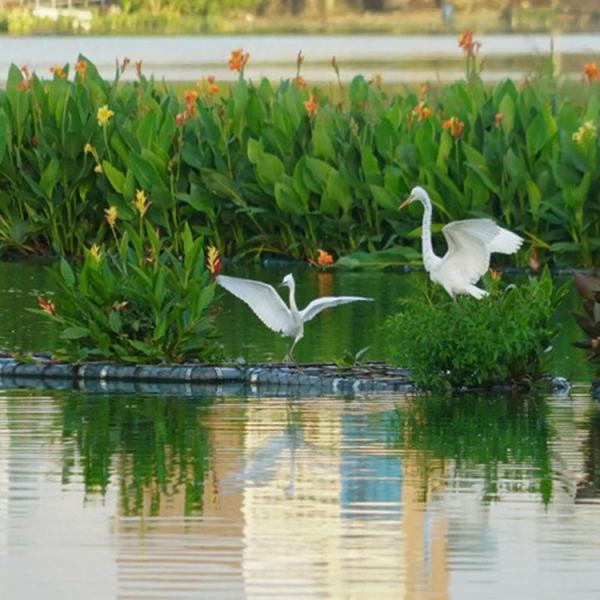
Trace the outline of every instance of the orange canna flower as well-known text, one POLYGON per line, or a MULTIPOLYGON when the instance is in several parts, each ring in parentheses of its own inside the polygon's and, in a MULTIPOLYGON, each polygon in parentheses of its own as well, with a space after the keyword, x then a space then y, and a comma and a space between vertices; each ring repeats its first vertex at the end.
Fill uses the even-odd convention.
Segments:
POLYGON ((214 75, 209 75, 206 79, 208 85, 208 89, 211 94, 217 94, 219 90, 219 86, 216 84, 214 75))
POLYGON ((424 121, 433 116, 433 110, 426 105, 425 101, 420 101, 414 108, 412 112, 421 122, 424 121))
POLYGON ((304 102, 304 105, 308 113, 313 113, 317 110, 318 106, 318 104, 316 101, 314 94, 310 93, 309 96, 308 100, 304 102))
POLYGON ((120 67, 121 73, 125 73, 124 72, 131 61, 130 60, 128 57, 124 57, 121 63, 120 67))
POLYGON ((292 81, 292 83, 301 89, 306 89, 307 85, 306 81, 305 80, 301 75, 297 75, 292 81))
POLYGON ((331 265, 335 262, 333 258, 327 251, 320 249, 318 249, 318 254, 316 262, 318 266, 326 266, 331 265))
POLYGON ((186 105, 189 107, 190 105, 194 105, 196 101, 198 96, 196 92, 193 90, 186 90, 184 93, 184 97, 186 105))
POLYGON ((175 118, 176 126, 181 127, 191 118, 192 114, 187 110, 177 114, 175 118))
POLYGON ((141 60, 139 60, 135 62, 135 69, 138 76, 140 78, 142 77, 142 73, 143 61, 141 60))
POLYGON ((464 49, 469 47, 473 42, 473 35, 472 31, 468 30, 465 30, 461 35, 458 43, 459 47, 464 49))
POLYGON ((595 80, 600 79, 600 72, 595 62, 592 62, 585 65, 583 71, 584 77, 587 81, 589 83, 595 80))
POLYGON ((51 300, 47 300, 43 297, 40 296, 38 299, 38 304, 39 308, 54 317, 58 314, 55 307, 51 300))
POLYGON ((84 77, 88 66, 86 61, 84 60, 79 60, 76 64, 75 69, 78 74, 82 77, 84 77))
POLYGON ((20 68, 20 69, 23 74, 26 78, 29 78, 30 76, 29 66, 25 65, 20 68))
POLYGON ((473 40, 473 32, 469 30, 465 30, 462 34, 460 38, 458 43, 459 47, 463 49, 464 54, 470 57, 473 57, 481 47, 481 43, 473 40))
POLYGON ((429 90, 429 84, 426 82, 420 84, 420 95, 424 97, 426 96, 429 90))
POLYGON ((222 265, 222 261, 219 252, 215 246, 212 245, 208 247, 207 254, 207 268, 213 277, 214 278, 218 275, 221 269, 222 265))
POLYGON ((57 77, 62 79, 66 78, 66 73, 62 67, 56 66, 54 66, 49 69, 52 74, 57 77))
POLYGON ((495 116, 495 126, 496 128, 500 128, 501 124, 504 119, 504 114, 502 113, 497 113, 495 116))
POLYGON ((17 90, 21 92, 25 91, 31 88, 32 84, 31 79, 24 79, 19 82, 17 86, 17 90))
POLYGON ((502 272, 500 270, 492 268, 490 268, 489 271, 492 280, 500 280, 502 276, 502 272))
POLYGON ((245 67, 250 57, 249 53, 243 51, 243 49, 238 49, 231 51, 230 58, 228 62, 229 68, 230 70, 240 72, 238 73, 243 73, 245 67))
POLYGON ((461 137, 464 129, 464 124, 457 116, 452 116, 451 118, 443 122, 443 127, 448 130, 454 139, 456 140, 461 137))

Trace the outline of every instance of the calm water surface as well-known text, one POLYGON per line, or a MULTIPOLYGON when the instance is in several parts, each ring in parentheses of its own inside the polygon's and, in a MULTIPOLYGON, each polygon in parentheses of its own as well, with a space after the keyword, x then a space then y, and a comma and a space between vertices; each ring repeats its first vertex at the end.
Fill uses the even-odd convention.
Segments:
POLYGON ((4 392, 0 397, 0 598, 383 598, 466 599, 493 598, 530 599, 599 598, 600 572, 597 567, 600 532, 600 411, 585 393, 566 397, 356 398, 280 398, 86 396, 79 393, 4 392))
MULTIPOLYGON (((246 69, 247 76, 254 79, 264 76, 274 79, 294 77, 297 52, 302 49, 306 57, 303 74, 310 81, 335 82, 335 76, 329 62, 332 55, 336 56, 341 68, 342 80, 347 81, 359 74, 380 74, 387 83, 433 80, 449 81, 464 76, 464 66, 456 35, 338 35, 264 35, 216 36, 70 36, 0 37, 0 82, 5 80, 10 63, 26 65, 45 76, 53 65, 75 62, 78 53, 83 53, 97 65, 103 76, 113 78, 115 70, 115 60, 127 56, 134 60, 144 59, 144 73, 169 80, 194 81, 212 73, 220 80, 234 80, 236 75, 226 68, 231 49, 242 47, 251 53, 251 59, 246 69)), ((494 81, 508 76, 519 78, 536 70, 549 55, 553 44, 558 66, 563 73, 580 78, 582 65, 600 54, 600 36, 593 34, 570 34, 551 36, 546 34, 478 35, 483 44, 482 55, 486 56, 485 80, 494 81)), ((130 69, 125 77, 135 77, 134 69, 130 69)))

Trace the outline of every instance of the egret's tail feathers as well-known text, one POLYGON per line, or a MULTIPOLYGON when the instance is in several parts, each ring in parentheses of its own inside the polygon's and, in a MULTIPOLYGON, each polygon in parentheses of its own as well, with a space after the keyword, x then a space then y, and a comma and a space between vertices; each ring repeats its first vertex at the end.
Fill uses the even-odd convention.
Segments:
POLYGON ((466 293, 479 300, 488 295, 489 295, 488 292, 475 286, 476 285, 470 285, 465 288, 466 293))
POLYGON ((511 254, 517 251, 521 246, 523 242, 523 238, 512 232, 506 229, 498 227, 498 233, 488 244, 488 248, 491 253, 496 252, 498 253, 511 254))

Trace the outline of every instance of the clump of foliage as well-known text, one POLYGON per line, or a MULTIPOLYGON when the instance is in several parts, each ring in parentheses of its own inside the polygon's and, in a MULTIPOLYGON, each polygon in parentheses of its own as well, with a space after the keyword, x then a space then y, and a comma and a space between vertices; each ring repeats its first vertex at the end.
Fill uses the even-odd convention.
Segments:
POLYGON ((12 65, 4 89, 0 91, 0 252, 14 250, 25 253, 79 254, 93 242, 114 248, 111 231, 102 223, 102 209, 115 205, 121 216, 118 230, 136 217, 131 207, 137 189, 152 190, 147 220, 162 231, 179 253, 184 222, 229 255, 272 253, 305 259, 322 247, 338 257, 359 252, 386 251, 385 260, 407 261, 405 250, 418 247, 419 210, 397 211, 397 204, 417 182, 429 188, 440 222, 487 214, 509 227, 526 231, 537 250, 555 262, 592 265, 600 258, 600 214, 595 200, 600 192, 598 71, 594 63, 586 66, 584 83, 563 84, 549 67, 521 86, 510 80, 485 86, 472 53, 477 43, 470 38, 462 42, 467 49, 467 78, 447 85, 398 92, 357 75, 349 85, 327 89, 309 86, 301 74, 302 57, 297 60, 296 77, 273 84, 270 80, 249 81, 244 74, 248 53, 233 52, 228 65, 239 77, 226 87, 208 76, 182 94, 145 76, 142 63, 121 62, 112 81, 104 79, 87 57, 79 56, 74 68, 56 66, 50 79, 12 65), (135 69, 136 81, 122 80, 135 69))
POLYGON ((585 314, 572 313, 575 321, 587 336, 585 340, 578 341, 573 344, 577 347, 591 350, 588 359, 591 362, 600 362, 600 278, 595 277, 576 272, 574 275, 574 281, 575 287, 582 299, 582 304, 585 314))
POLYGON ((421 388, 434 390, 469 387, 486 387, 496 384, 528 383, 541 375, 544 354, 558 328, 551 323, 551 318, 559 301, 564 297, 565 288, 554 289, 549 270, 545 268, 539 280, 531 277, 527 283, 504 288, 498 283, 490 282, 490 295, 479 301, 469 297, 459 296, 455 302, 438 286, 429 286, 424 296, 418 295, 402 301, 402 311, 388 319, 387 326, 391 349, 391 360, 397 364, 409 367, 414 381, 421 388))
POLYGON ((216 342, 215 329, 207 314, 214 296, 215 284, 204 264, 201 238, 193 239, 189 228, 185 228, 182 236, 183 246, 181 259, 165 248, 157 231, 148 223, 141 223, 139 231, 127 225, 120 239, 115 239, 118 250, 113 256, 97 245, 86 251, 82 264, 73 266, 63 258, 53 273, 60 290, 55 304, 41 297, 38 311, 59 324, 62 344, 56 355, 73 361, 107 359, 138 363, 175 362, 187 359, 209 360, 219 356, 220 347, 216 342))

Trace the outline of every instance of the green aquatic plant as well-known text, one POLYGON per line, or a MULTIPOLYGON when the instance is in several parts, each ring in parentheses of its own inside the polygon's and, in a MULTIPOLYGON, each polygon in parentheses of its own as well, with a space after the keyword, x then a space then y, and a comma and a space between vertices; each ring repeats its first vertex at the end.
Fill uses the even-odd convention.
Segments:
POLYGON ((392 363, 410 368, 412 378, 420 388, 434 390, 469 387, 487 387, 497 384, 528 384, 541 376, 544 357, 558 328, 550 321, 557 305, 567 292, 565 286, 555 289, 547 267, 539 279, 531 278, 526 282, 505 287, 498 281, 489 282, 490 295, 480 300, 462 296, 453 301, 437 286, 428 285, 423 293, 401 301, 401 311, 388 319, 386 325, 392 363))
POLYGON ((175 253, 181 252, 184 223, 230 256, 277 254, 306 260, 324 246, 337 257, 376 252, 386 261, 409 262, 418 243, 420 220, 417 211, 398 212, 396 207, 418 181, 427 188, 439 213, 434 231, 449 221, 485 215, 529 238, 540 257, 559 263, 591 265, 600 258, 600 212, 594 199, 600 191, 597 126, 599 120, 598 81, 564 85, 548 68, 520 86, 509 79, 488 87, 472 65, 468 79, 442 86, 397 92, 357 75, 350 84, 329 90, 308 86, 297 69, 295 78, 274 83, 266 79, 249 82, 235 56, 239 80, 220 89, 211 77, 183 93, 145 76, 141 62, 135 65, 137 80, 124 82, 122 75, 134 66, 124 59, 112 80, 103 79, 89 59, 80 55, 73 70, 67 65, 54 67, 50 80, 13 65, 9 71, 5 90, 0 90, 0 252, 81 255, 93 242, 116 250, 111 232, 102 219, 104 209, 114 205, 120 212, 119 230, 136 219, 133 204, 137 188, 151 194, 147 221, 159 228, 175 253))
MULTIPOLYGON (((141 222, 139 233, 131 226, 125 226, 123 235, 114 239, 119 251, 113 255, 97 245, 86 251, 81 265, 70 264, 64 257, 53 271, 59 292, 55 303, 40 297, 40 307, 37 311, 56 322, 60 328, 59 338, 62 342, 56 353, 58 357, 74 361, 91 360, 115 360, 138 363, 151 362, 177 362, 185 359, 212 360, 219 356, 220 348, 216 341, 215 329, 207 313, 214 296, 215 286, 211 273, 205 268, 201 237, 194 240, 188 227, 184 229, 181 259, 166 248, 151 224, 141 222)), ((106 217, 110 224, 115 214, 109 212, 106 217)))

